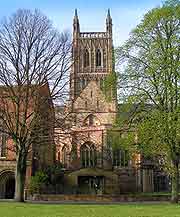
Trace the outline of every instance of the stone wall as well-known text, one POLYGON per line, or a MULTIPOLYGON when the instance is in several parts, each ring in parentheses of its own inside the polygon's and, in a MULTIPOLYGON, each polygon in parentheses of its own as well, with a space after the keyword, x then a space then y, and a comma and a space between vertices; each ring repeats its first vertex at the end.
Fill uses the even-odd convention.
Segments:
POLYGON ((0 159, 0 175, 1 173, 1 172, 6 170, 15 171, 16 162, 15 161, 5 160, 7 159, 4 160, 0 159))
POLYGON ((106 202, 110 203, 117 202, 128 202, 155 201, 170 201, 170 196, 168 195, 155 195, 157 196, 149 195, 145 196, 141 195, 120 195, 116 196, 110 195, 63 195, 59 195, 35 194, 34 196, 30 196, 26 199, 28 199, 36 201, 54 201, 80 202, 106 202))

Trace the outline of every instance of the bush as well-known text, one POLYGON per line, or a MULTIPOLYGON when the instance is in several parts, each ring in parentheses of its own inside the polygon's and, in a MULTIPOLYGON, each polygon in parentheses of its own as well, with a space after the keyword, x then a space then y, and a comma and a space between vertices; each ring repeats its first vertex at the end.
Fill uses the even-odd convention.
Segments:
POLYGON ((49 183, 53 185, 54 187, 57 184, 62 184, 64 176, 64 171, 62 170, 63 166, 61 163, 57 162, 55 164, 47 167, 42 171, 46 174, 47 174, 49 183))
POLYGON ((48 175, 47 175, 43 172, 42 171, 38 171, 35 175, 36 176, 32 176, 30 182, 30 194, 33 195, 35 193, 41 193, 41 191, 44 185, 48 184, 48 175))

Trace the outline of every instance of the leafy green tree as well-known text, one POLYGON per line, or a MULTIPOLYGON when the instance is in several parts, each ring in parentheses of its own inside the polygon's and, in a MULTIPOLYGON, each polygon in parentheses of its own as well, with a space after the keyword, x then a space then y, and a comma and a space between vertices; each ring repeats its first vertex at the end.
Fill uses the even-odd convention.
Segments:
POLYGON ((168 170, 172 178, 172 202, 178 202, 179 182, 180 152, 180 2, 174 0, 172 1, 167 1, 160 7, 153 9, 146 14, 141 22, 131 33, 130 37, 123 46, 117 49, 117 57, 118 63, 125 66, 120 74, 120 92, 123 96, 123 102, 134 106, 134 110, 130 113, 126 122, 137 129, 138 141, 144 153, 162 156, 164 168, 168 170))
POLYGON ((101 85, 101 88, 106 97, 107 102, 108 101, 112 101, 112 100, 117 98, 117 78, 118 80, 117 73, 116 73, 114 68, 115 66, 115 62, 114 49, 113 47, 112 58, 112 63, 113 67, 112 72, 105 77, 103 81, 102 79, 101 85))
POLYGON ((112 74, 107 75, 103 82, 102 81, 101 87, 102 85, 102 90, 104 93, 106 97, 107 102, 108 101, 113 101, 111 100, 116 98, 116 96, 117 92, 116 94, 117 87, 116 86, 117 81, 117 77, 115 72, 110 73, 112 74))

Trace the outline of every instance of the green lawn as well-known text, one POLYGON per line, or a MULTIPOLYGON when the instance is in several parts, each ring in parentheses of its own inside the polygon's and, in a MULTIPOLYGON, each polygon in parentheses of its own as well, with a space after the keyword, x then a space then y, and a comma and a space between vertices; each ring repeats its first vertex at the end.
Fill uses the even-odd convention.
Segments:
POLYGON ((28 204, 0 202, 0 217, 180 217, 180 205, 164 204, 155 204, 153 205, 145 204, 109 205, 64 205, 42 204, 28 204))

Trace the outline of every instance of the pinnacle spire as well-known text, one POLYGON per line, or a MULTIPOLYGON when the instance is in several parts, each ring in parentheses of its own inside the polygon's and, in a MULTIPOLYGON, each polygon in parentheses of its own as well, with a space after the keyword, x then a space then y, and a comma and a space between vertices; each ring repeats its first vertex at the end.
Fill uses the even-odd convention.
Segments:
POLYGON ((112 17, 111 19, 110 9, 108 8, 107 16, 106 21, 108 23, 112 23, 112 17))
POLYGON ((77 8, 75 10, 75 17, 78 17, 77 8))
POLYGON ((111 17, 110 13, 110 9, 108 7, 107 17, 107 21, 111 21, 112 20, 111 17))
POLYGON ((108 35, 112 35, 112 19, 110 13, 110 9, 108 9, 106 21, 106 31, 110 34, 108 35))
POLYGON ((110 9, 108 7, 108 10, 107 17, 111 17, 110 14, 110 9))
POLYGON ((78 16, 77 9, 75 9, 75 12, 73 22, 74 30, 73 31, 77 33, 77 32, 81 32, 80 31, 79 19, 78 16))

